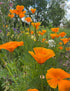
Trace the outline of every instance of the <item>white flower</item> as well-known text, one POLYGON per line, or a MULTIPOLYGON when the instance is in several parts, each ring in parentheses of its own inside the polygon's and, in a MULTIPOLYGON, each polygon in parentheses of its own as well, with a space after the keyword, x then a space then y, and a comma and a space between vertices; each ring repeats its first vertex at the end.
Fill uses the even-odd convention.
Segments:
POLYGON ((49 47, 55 47, 56 44, 54 40, 50 39, 52 40, 48 40, 49 47))

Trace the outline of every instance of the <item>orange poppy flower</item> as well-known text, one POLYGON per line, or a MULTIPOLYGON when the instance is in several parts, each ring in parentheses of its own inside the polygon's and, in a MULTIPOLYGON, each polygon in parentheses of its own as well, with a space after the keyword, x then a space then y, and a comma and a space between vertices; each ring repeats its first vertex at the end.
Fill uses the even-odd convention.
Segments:
POLYGON ((6 29, 8 26, 9 25, 6 25, 6 29))
POLYGON ((20 19, 21 18, 25 16, 24 13, 25 15, 26 11, 23 11, 24 7, 23 5, 17 5, 15 10, 14 8, 13 10, 11 9, 9 10, 11 14, 16 13, 14 14, 19 15, 20 19))
POLYGON ((20 18, 23 18, 25 15, 26 11, 22 11, 20 12, 16 10, 16 14, 19 15, 20 18))
POLYGON ((58 91, 70 91, 70 81, 68 80, 61 80, 62 81, 59 81, 58 86, 58 88, 59 86, 58 91))
POLYGON ((69 39, 70 41, 70 38, 68 38, 69 39))
POLYGON ((32 22, 31 24, 34 28, 35 25, 36 24, 32 22))
POLYGON ((62 50, 64 48, 61 46, 57 48, 61 49, 59 50, 62 50))
POLYGON ((34 31, 31 31, 31 34, 34 34, 34 31))
POLYGON ((61 32, 60 34, 59 32, 59 36, 63 37, 67 34, 65 32, 61 32))
MULTIPOLYGON (((17 5, 15 11, 14 9, 15 14, 19 15, 19 14, 23 12, 24 7, 23 5, 19 6, 21 5, 17 5)), ((24 14, 25 13, 23 13, 23 14, 24 14)))
POLYGON ((28 17, 24 19, 28 22, 32 22, 31 18, 29 17, 28 17))
POLYGON ((35 26, 37 30, 38 29, 41 23, 39 22, 35 23, 31 23, 31 24, 34 28, 35 26))
POLYGON ((9 9, 10 13, 15 13, 15 10, 10 9, 10 11, 9 9))
POLYGON ((14 17, 14 14, 8 14, 9 17, 12 18, 14 17))
POLYGON ((1 45, 0 44, 0 49, 5 49, 9 51, 9 52, 13 52, 15 48, 19 47, 17 46, 21 46, 25 43, 22 41, 21 42, 15 41, 11 41, 6 43, 5 43, 1 45))
POLYGON ((36 30, 37 29, 38 29, 41 23, 39 22, 35 23, 36 30))
POLYGON ((46 30, 42 30, 43 33, 46 33, 46 30))
POLYGON ((68 38, 64 38, 59 40, 63 41, 64 45, 65 44, 70 40, 68 38))
POLYGON ((62 42, 59 42, 59 45, 62 45, 62 42))
POLYGON ((42 32, 39 34, 43 36, 45 34, 42 32))
POLYGON ((43 38, 42 41, 43 42, 47 39, 43 38))
POLYGON ((43 36, 45 34, 43 32, 39 31, 38 33, 43 36))
POLYGON ((54 39, 57 35, 55 32, 54 34, 50 34, 51 38, 54 39))
POLYGON ((14 12, 17 16, 18 15, 22 12, 20 10, 16 10, 15 8, 14 12))
POLYGON ((70 49, 70 47, 66 47, 66 50, 69 51, 70 49))
MULTIPOLYGON (((52 88, 57 88, 57 85, 59 90, 59 91, 65 91, 65 90, 62 89, 67 88, 67 85, 65 85, 65 82, 67 82, 67 84, 69 84, 68 86, 70 87, 70 82, 67 82, 68 80, 67 81, 65 80, 66 78, 70 78, 70 74, 59 68, 51 68, 47 71, 47 73, 46 73, 46 79, 47 79, 47 81, 51 88, 52 87, 52 88), (65 86, 63 86, 64 84, 65 86)), ((67 91, 67 90, 66 91, 67 91)))
POLYGON ((31 12, 34 14, 36 10, 37 9, 31 9, 31 12))
POLYGON ((27 12, 25 10, 21 12, 24 14, 27 12))
POLYGON ((21 12, 19 15, 20 18, 22 18, 26 15, 21 12))
POLYGON ((59 28, 52 28, 50 29, 54 32, 58 32, 59 30, 59 28))
POLYGON ((50 49, 47 49, 42 47, 36 47, 32 49, 34 50, 34 52, 33 51, 29 51, 29 53, 34 57, 35 60, 37 61, 39 64, 43 64, 45 61, 54 56, 55 56, 55 53, 53 52, 53 50, 50 49), (34 53, 34 52, 36 52, 34 53))
POLYGON ((59 34, 56 33, 56 38, 59 38, 59 34))
POLYGON ((37 32, 40 34, 41 34, 41 31, 37 32))
MULTIPOLYGON (((5 27, 5 25, 2 26, 5 27)), ((8 15, 9 15, 9 14, 8 13, 8 15)))
POLYGON ((22 5, 17 5, 16 8, 16 10, 18 10, 22 11, 24 8, 24 6, 22 5))
POLYGON ((40 91, 37 89, 29 89, 26 91, 40 91))

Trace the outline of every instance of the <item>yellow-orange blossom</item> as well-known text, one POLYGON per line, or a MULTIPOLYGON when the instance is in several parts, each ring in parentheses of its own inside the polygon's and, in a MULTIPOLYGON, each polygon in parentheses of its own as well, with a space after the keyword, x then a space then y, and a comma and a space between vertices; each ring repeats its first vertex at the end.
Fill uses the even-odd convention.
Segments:
POLYGON ((58 91, 69 91, 70 89, 70 81, 68 80, 66 80, 66 78, 70 78, 70 74, 59 68, 50 68, 47 72, 46 77, 47 81, 50 86, 50 87, 55 88, 58 86, 58 91))
POLYGON ((36 10, 37 9, 31 9, 31 12, 34 14, 36 10))
POLYGON ((0 49, 5 49, 9 51, 9 52, 13 52, 15 48, 18 48, 16 47, 24 45, 24 42, 23 41, 17 42, 19 41, 12 41, 5 43, 1 45, 0 44, 0 49))
POLYGON ((42 64, 43 63, 50 58, 56 55, 55 54, 53 51, 54 50, 44 48, 42 47, 36 47, 32 49, 35 51, 33 52, 34 51, 29 51, 29 52, 39 64, 42 64), (35 52, 35 53, 34 54, 34 52, 35 52))

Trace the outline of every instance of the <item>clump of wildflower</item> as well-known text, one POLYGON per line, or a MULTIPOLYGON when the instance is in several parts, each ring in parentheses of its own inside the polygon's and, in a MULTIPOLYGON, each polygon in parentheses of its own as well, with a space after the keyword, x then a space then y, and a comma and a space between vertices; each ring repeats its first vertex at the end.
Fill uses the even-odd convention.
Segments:
POLYGON ((59 30, 59 28, 52 28, 50 29, 54 32, 58 32, 59 30))
POLYGON ((65 32, 61 32, 60 34, 59 32, 59 36, 63 37, 67 34, 65 32))
POLYGON ((41 23, 39 22, 33 23, 32 21, 31 25, 37 29, 38 29, 41 23))
POLYGON ((11 9, 9 10, 11 14, 8 14, 9 17, 13 18, 15 13, 17 15, 21 18, 23 18, 25 15, 26 11, 23 11, 24 7, 23 5, 18 5, 17 4, 16 9, 11 9))
POLYGON ((43 36, 46 32, 46 30, 42 30, 42 32, 40 31, 37 33, 43 36))
POLYGON ((64 45, 65 44, 70 41, 69 40, 68 38, 64 38, 59 40, 63 41, 64 45))

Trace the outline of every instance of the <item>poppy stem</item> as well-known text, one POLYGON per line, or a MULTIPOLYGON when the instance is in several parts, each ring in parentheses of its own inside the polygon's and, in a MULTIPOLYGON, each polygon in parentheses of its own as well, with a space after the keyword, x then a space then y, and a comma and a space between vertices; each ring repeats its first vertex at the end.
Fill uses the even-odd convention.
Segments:
POLYGON ((4 61, 5 60, 1 58, 1 55, 0 58, 6 68, 11 76, 16 85, 17 85, 17 83, 15 79, 8 66, 7 67, 7 63, 4 61))
POLYGON ((45 91, 43 89, 43 73, 42 68, 42 64, 40 64, 41 72, 41 91, 45 91))
POLYGON ((51 91, 53 91, 55 90, 51 88, 51 91))
POLYGON ((29 32, 31 35, 30 25, 29 23, 29 32))
POLYGON ((14 81, 17 86, 17 83, 15 79, 8 66, 6 66, 7 69, 14 81))
POLYGON ((26 33, 26 25, 24 21, 24 30, 26 33))
POLYGON ((13 61, 13 56, 11 51, 9 54, 9 60, 13 61))
POLYGON ((37 31, 35 26, 35 33, 36 41, 38 41, 38 36, 37 31))

